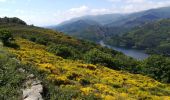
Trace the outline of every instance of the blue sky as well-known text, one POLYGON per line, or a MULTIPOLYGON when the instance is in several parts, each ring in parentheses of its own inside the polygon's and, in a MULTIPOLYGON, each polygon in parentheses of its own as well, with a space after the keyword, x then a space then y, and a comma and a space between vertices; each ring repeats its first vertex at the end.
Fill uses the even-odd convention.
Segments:
POLYGON ((0 17, 8 16, 9 17, 18 17, 22 19, 28 23, 29 24, 33 24, 39 26, 55 25, 62 22, 63 21, 68 20, 72 18, 87 15, 94 15, 112 13, 128 13, 140 11, 152 8, 164 7, 165 6, 170 6, 170 0, 0 0, 0 17))

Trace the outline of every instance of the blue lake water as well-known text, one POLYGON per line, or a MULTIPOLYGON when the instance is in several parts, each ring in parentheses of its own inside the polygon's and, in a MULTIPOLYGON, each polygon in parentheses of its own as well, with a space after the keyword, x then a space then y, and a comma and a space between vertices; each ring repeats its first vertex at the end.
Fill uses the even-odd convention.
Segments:
POLYGON ((143 60, 149 57, 149 55, 144 52, 145 51, 132 49, 122 48, 116 47, 108 45, 107 45, 102 41, 100 41, 100 45, 110 48, 123 53, 128 56, 132 57, 138 60, 143 60))

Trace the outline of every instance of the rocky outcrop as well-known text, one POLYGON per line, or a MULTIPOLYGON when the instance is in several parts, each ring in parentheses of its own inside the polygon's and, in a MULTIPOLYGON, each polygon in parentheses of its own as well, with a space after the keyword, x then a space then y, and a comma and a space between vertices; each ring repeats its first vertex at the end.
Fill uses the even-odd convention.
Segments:
POLYGON ((28 77, 28 78, 24 85, 25 89, 21 90, 23 91, 23 100, 43 100, 42 95, 41 95, 43 92, 43 85, 40 83, 42 82, 35 78, 36 77, 32 74, 30 74, 28 77))

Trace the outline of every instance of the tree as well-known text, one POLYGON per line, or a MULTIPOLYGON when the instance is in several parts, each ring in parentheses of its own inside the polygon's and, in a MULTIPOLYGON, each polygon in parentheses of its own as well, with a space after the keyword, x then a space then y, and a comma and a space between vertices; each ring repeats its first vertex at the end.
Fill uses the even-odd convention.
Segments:
POLYGON ((162 81, 160 82, 165 82, 170 83, 170 59, 167 57, 162 56, 158 55, 154 55, 145 60, 143 66, 142 66, 144 69, 144 73, 145 73, 150 76, 156 79, 157 80, 162 81))

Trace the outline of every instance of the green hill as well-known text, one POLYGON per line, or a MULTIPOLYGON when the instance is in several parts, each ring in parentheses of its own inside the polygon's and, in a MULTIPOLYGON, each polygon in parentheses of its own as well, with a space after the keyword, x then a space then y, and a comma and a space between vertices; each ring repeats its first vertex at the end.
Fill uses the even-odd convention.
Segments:
POLYGON ((111 44, 117 45, 118 46, 122 46, 130 48, 142 49, 146 50, 151 53, 162 54, 166 55, 170 55, 170 36, 170 20, 168 19, 164 19, 166 20, 162 20, 151 23, 146 24, 140 27, 138 27, 129 32, 121 37, 122 36, 114 37, 110 40, 112 41, 107 41, 111 44))
POLYGON ((161 83, 162 82, 170 82, 168 69, 170 60, 169 58, 161 57, 162 61, 158 61, 161 56, 154 56, 149 58, 145 61, 137 61, 122 54, 116 51, 106 48, 100 46, 90 42, 79 40, 61 33, 46 29, 16 23, 8 24, 0 25, 0 35, 2 42, 4 46, 0 45, 0 65, 1 63, 0 72, 0 99, 11 100, 17 100, 22 98, 22 90, 28 75, 33 74, 35 75, 35 77, 42 81, 43 89, 42 97, 46 100, 68 100, 72 99, 79 100, 94 100, 98 99, 111 100, 134 100, 139 99, 143 100, 147 99, 154 100, 166 100, 170 99, 170 88, 169 84, 161 83), (4 44, 3 40, 7 40, 8 45, 4 44), (162 64, 160 69, 157 63, 162 64), (156 68, 151 70, 150 69, 151 67, 156 68), (150 63, 154 61, 154 64, 150 63), (162 71, 165 74, 161 74, 162 71), (154 71, 159 72, 155 73, 154 71))

